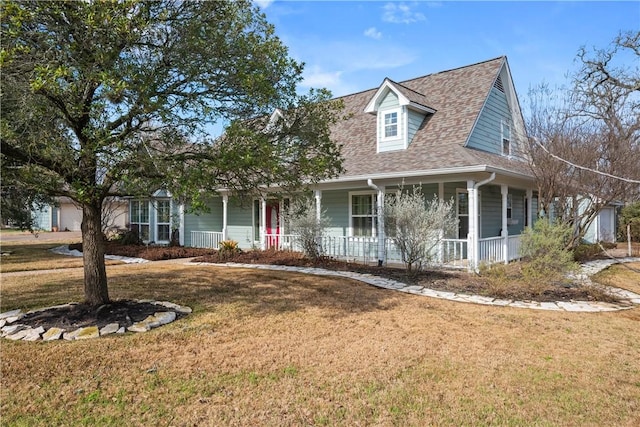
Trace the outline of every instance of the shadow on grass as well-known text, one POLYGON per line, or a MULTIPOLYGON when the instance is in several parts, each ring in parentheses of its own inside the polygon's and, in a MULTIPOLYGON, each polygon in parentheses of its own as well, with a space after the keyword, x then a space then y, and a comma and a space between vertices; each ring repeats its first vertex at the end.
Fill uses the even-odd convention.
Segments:
MULTIPOLYGON (((159 268, 141 267, 136 266, 111 269, 108 275, 110 296, 113 300, 126 299, 147 299, 166 300, 193 307, 194 313, 212 311, 223 305, 239 305, 247 315, 265 316, 310 309, 322 309, 329 316, 340 316, 393 308, 396 294, 352 280, 340 278, 309 275, 298 273, 230 268, 166 265, 159 268)), ((17 308, 27 309, 83 300, 83 282, 81 273, 73 276, 54 274, 32 277, 26 286, 12 286, 3 292, 2 311, 17 308)))

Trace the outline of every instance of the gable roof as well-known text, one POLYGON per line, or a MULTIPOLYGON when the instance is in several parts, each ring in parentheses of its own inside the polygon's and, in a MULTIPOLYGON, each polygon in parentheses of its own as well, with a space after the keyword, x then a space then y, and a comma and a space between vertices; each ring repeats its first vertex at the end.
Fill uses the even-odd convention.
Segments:
POLYGON ((365 108, 364 111, 369 113, 373 113, 377 110, 378 104, 382 97, 386 92, 388 90, 392 91, 398 95, 400 105, 406 105, 418 110, 428 113, 432 113, 436 112, 433 108, 429 107, 427 99, 425 96, 387 78, 385 79, 365 108))
POLYGON ((508 67, 505 56, 494 59, 397 83, 387 79, 382 83, 391 85, 413 102, 426 105, 437 112, 427 116, 407 149, 377 153, 376 130, 376 116, 365 111, 379 92, 379 88, 341 97, 345 106, 344 112, 351 117, 334 125, 332 135, 337 144, 342 144, 345 172, 340 178, 368 176, 393 175, 422 171, 447 170, 484 165, 527 176, 526 163, 487 152, 465 147, 467 141, 480 114, 495 81, 503 67, 508 67))

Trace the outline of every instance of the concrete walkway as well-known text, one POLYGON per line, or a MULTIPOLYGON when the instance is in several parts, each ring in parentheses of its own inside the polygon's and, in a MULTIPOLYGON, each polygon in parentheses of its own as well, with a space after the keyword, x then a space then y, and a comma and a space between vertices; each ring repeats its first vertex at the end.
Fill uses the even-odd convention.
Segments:
MULTIPOLYGON (((593 301, 568 301, 544 302, 508 300, 476 295, 460 294, 449 292, 433 290, 419 285, 410 285, 390 279, 372 275, 353 272, 327 270, 319 268, 270 265, 229 263, 225 264, 201 263, 188 263, 192 265, 209 265, 218 267, 247 268, 304 273, 314 275, 343 277, 360 281, 378 287, 418 295, 460 302, 533 309, 574 312, 601 312, 623 310, 632 308, 636 305, 640 305, 640 295, 620 288, 608 287, 610 293, 620 298, 621 302, 617 304, 593 301)), ((639 262, 640 258, 624 258, 613 260, 599 260, 586 263, 581 265, 582 271, 576 278, 590 283, 590 276, 616 263, 639 262)))

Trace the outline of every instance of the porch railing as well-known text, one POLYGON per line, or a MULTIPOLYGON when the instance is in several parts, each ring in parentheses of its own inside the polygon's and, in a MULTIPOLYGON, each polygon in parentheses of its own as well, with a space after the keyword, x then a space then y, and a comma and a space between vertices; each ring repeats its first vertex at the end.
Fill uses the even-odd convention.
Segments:
MULTIPOLYGON (((378 237, 326 236, 319 241, 324 255, 334 257, 369 263, 378 261, 378 237)), ((434 250, 433 262, 437 264, 459 266, 464 265, 468 257, 468 239, 442 239, 439 244, 434 250)), ((504 262, 504 239, 501 236, 479 239, 479 261, 489 263, 504 262)), ((281 250, 301 251, 302 249, 297 235, 289 234, 265 234, 265 249, 275 248, 281 250)), ((223 232, 191 231, 191 246, 196 247, 217 249, 223 238, 223 232)), ((391 239, 385 239, 385 251, 387 263, 401 263, 402 259, 400 251, 391 239)), ((521 241, 521 235, 508 236, 507 252, 508 261, 518 259, 521 241)))
POLYGON ((208 248, 217 249, 219 248, 219 244, 223 239, 223 232, 199 231, 191 231, 191 246, 197 248, 208 248))

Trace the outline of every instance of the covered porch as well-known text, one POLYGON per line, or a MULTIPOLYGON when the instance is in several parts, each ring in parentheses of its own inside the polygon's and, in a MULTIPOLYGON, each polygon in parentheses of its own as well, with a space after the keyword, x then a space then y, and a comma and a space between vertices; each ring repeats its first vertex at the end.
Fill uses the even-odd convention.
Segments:
MULTIPOLYGON (((402 182, 406 185, 421 185, 426 198, 431 194, 443 200, 454 199, 460 227, 456 235, 446 236, 434 245, 432 264, 444 266, 477 270, 481 264, 506 263, 519 258, 522 231, 533 222, 537 208, 537 198, 529 181, 514 181, 512 177, 499 176, 494 172, 473 175, 474 179, 461 180, 459 175, 425 183, 425 178, 402 182)), ((396 264, 402 262, 401 255, 391 239, 385 236, 383 212, 385 194, 398 191, 398 180, 369 179, 348 185, 327 185, 314 191, 315 207, 318 219, 323 211, 331 218, 331 225, 324 236, 317 240, 326 256, 366 263, 396 264)), ((263 198, 255 200, 251 208, 240 211, 230 207, 228 195, 221 195, 219 205, 220 231, 190 229, 190 246, 216 248, 222 240, 230 239, 240 241, 244 237, 244 248, 292 250, 300 250, 297 236, 290 234, 281 216, 288 201, 263 198), (242 235, 236 225, 241 217, 245 220, 242 235)))

